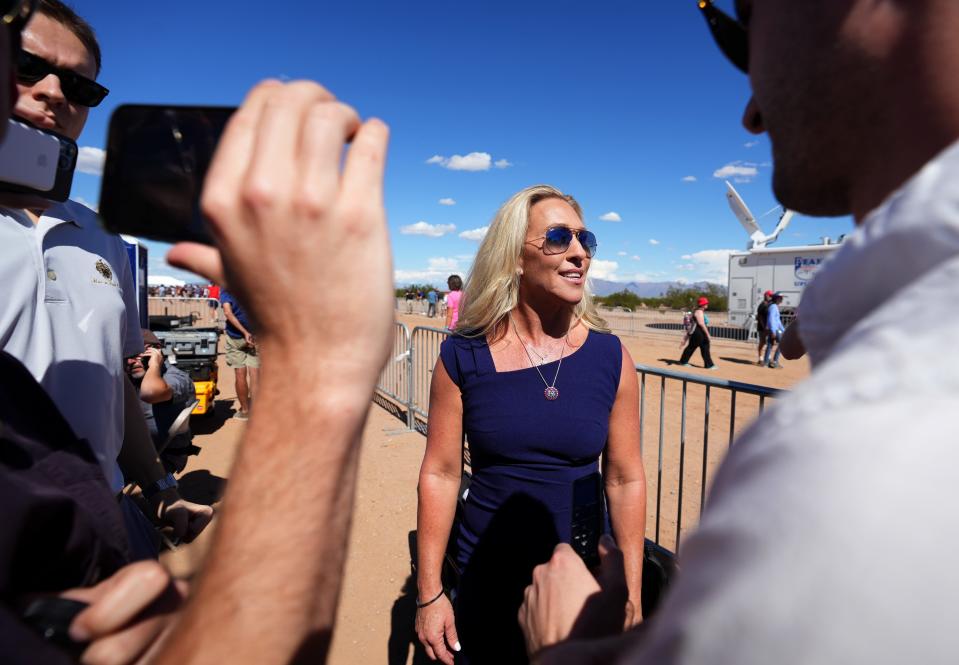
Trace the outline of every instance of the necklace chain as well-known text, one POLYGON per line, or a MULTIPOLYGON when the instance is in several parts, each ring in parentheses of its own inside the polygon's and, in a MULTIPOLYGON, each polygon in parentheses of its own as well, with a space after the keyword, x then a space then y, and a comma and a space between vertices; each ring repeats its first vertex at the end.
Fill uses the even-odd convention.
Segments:
POLYGON ((510 313, 509 318, 515 333, 524 349, 532 367, 534 368, 546 387, 544 394, 547 400, 553 401, 558 398, 559 392, 555 387, 560 371, 568 337, 569 331, 564 335, 562 347, 556 372, 552 384, 546 381, 545 377, 539 367, 534 361, 530 353, 530 349, 520 335, 514 320, 510 313))

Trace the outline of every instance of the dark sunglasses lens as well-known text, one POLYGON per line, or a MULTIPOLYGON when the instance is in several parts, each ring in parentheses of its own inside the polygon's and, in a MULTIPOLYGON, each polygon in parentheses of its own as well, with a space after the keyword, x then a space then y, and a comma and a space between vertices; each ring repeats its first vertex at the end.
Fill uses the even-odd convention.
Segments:
POLYGON ((22 81, 31 83, 39 81, 50 73, 50 68, 43 60, 21 49, 18 54, 17 63, 17 78, 22 81))
POLYGON ((99 104, 106 95, 106 90, 91 81, 77 77, 74 77, 70 79, 62 82, 65 94, 72 102, 85 106, 95 106, 99 104))
POLYGON ((743 25, 714 6, 713 2, 706 0, 701 0, 699 6, 706 20, 715 42, 726 57, 739 69, 748 74, 748 34, 743 25))
POLYGON ((578 236, 579 241, 591 258, 595 255, 598 245, 595 234, 589 231, 581 231, 578 236))
POLYGON ((572 239, 572 232, 568 229, 562 227, 558 227, 547 230, 545 237, 544 250, 548 253, 558 253, 565 252, 570 246, 572 239))

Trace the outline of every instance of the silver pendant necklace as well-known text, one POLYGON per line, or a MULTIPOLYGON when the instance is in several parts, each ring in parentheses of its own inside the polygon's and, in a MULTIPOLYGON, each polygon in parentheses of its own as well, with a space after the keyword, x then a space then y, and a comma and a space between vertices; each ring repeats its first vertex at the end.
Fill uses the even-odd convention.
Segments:
POLYGON ((530 354, 530 350, 519 334, 518 330, 510 314, 509 316, 510 322, 513 326, 514 332, 521 343, 526 353, 532 367, 534 368, 546 387, 544 391, 544 396, 546 400, 551 401, 557 400, 559 396, 559 390, 555 387, 559 375, 568 337, 569 330, 564 337, 563 343, 556 372, 552 384, 547 382, 539 367, 534 361, 530 354))

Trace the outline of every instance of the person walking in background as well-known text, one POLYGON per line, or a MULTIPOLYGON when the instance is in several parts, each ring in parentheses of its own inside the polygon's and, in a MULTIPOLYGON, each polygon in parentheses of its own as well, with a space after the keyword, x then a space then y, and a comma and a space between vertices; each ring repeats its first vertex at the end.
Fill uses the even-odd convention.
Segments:
POLYGON ((709 321, 705 312, 709 304, 708 298, 700 297, 697 302, 697 306, 693 313, 693 327, 689 335, 688 343, 678 363, 684 366, 689 366, 689 361, 695 350, 699 349, 706 369, 715 370, 716 366, 712 361, 710 350, 711 337, 708 329, 709 321))
POLYGON ((433 319, 436 315, 436 312, 438 297, 436 290, 432 288, 430 288, 427 294, 428 308, 428 316, 433 319))
POLYGON ((768 308, 774 294, 768 289, 763 296, 763 300, 757 308, 755 320, 758 340, 757 357, 757 365, 763 365, 763 350, 767 343, 768 327, 767 329, 768 315, 768 308))
POLYGON ((228 366, 234 369, 236 390, 240 408, 233 417, 243 420, 248 418, 252 400, 256 391, 258 369, 260 365, 255 338, 251 330, 251 325, 242 307, 228 291, 221 290, 220 300, 226 319, 225 355, 228 366))
MULTIPOLYGON (((451 665, 456 651, 456 662, 514 664, 528 661, 516 616, 534 566, 547 560, 557 542, 571 542, 575 487, 587 487, 606 495, 609 509, 599 508, 597 518, 610 527, 623 552, 629 587, 618 603, 620 628, 639 621, 646 491, 639 441, 638 379, 630 355, 598 314, 585 282, 597 240, 584 226, 582 210, 574 198, 541 184, 518 192, 498 210, 474 262, 455 331, 442 345, 430 388, 430 423, 418 491, 417 634, 430 657, 451 665), (470 441, 472 479, 459 518, 455 518, 463 468, 462 443, 464 433, 470 441), (440 570, 449 551, 461 572, 453 604, 445 595, 440 570)), ((455 306, 461 282, 457 275, 449 279, 455 306)))
POLYGON ((780 307, 783 297, 780 293, 776 293, 772 296, 772 300, 768 307, 767 314, 767 328, 768 342, 763 361, 764 366, 772 368, 780 368, 779 361, 781 354, 781 344, 784 327, 781 320, 780 307), (772 362, 770 362, 771 351, 775 343, 776 349, 772 362))
POLYGON ((445 328, 451 331, 454 330, 458 322, 462 296, 461 290, 463 285, 461 277, 455 274, 448 277, 447 284, 450 291, 446 297, 446 315, 445 328))

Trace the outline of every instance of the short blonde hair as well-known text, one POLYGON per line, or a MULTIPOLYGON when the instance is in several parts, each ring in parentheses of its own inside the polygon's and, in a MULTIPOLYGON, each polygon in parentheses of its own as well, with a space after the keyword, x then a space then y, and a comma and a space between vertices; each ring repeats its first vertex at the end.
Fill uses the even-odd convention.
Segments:
MULTIPOLYGON (((500 325, 518 304, 519 276, 517 269, 527 233, 531 208, 540 201, 551 198, 557 198, 567 202, 582 221, 583 213, 578 202, 572 197, 549 185, 535 185, 519 191, 503 204, 497 212, 479 249, 467 279, 463 295, 463 306, 456 328, 456 333, 476 337, 497 334, 500 325)), ((587 280, 582 300, 573 308, 574 318, 593 330, 610 332, 606 322, 599 315, 587 280)))

